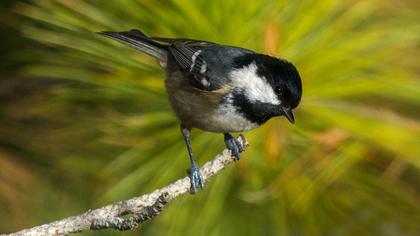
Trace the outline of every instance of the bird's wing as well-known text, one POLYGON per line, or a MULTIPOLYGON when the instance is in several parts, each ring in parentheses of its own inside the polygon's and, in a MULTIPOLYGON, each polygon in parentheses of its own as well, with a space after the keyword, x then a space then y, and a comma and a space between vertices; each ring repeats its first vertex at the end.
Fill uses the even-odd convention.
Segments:
POLYGON ((176 61, 180 64, 182 68, 193 73, 199 72, 202 67, 206 62, 203 57, 203 52, 211 43, 195 41, 185 40, 178 40, 170 45, 169 50, 174 57, 176 61))
POLYGON ((226 74, 231 63, 231 57, 228 57, 224 49, 229 47, 205 41, 186 39, 153 38, 152 38, 154 40, 163 43, 167 43, 168 50, 175 60, 181 70, 192 86, 198 89, 206 91, 215 91, 221 88, 227 84, 226 74))
POLYGON ((178 64, 185 76, 190 82, 192 86, 198 89, 209 91, 219 88, 217 88, 216 80, 210 72, 209 65, 213 63, 204 57, 204 52, 209 46, 213 46, 214 44, 208 42, 192 40, 184 39, 176 39, 171 42, 168 49, 171 54, 178 64))

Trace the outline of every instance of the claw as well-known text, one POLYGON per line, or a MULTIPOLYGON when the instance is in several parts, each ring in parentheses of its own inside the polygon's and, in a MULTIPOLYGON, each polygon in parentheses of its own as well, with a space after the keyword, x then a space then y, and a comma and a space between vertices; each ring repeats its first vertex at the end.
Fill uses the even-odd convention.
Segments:
POLYGON ((195 163, 193 163, 190 169, 187 170, 187 172, 190 178, 191 184, 191 193, 193 193, 193 194, 197 192, 197 186, 199 186, 202 190, 204 187, 204 179, 198 167, 195 163))
POLYGON ((235 160, 239 160, 240 158, 240 153, 243 152, 245 147, 235 138, 231 135, 227 133, 226 133, 224 138, 226 146, 230 151, 231 149, 232 154, 235 158, 235 160))

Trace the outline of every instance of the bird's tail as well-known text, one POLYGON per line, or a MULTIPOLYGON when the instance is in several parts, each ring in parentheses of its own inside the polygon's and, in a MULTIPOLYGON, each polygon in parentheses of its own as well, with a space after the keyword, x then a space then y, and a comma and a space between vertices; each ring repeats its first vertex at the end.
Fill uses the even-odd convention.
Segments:
POLYGON ((148 55, 158 59, 162 63, 166 63, 167 57, 167 50, 164 45, 156 42, 147 36, 142 32, 138 30, 134 29, 133 30, 122 32, 112 32, 110 31, 98 32, 98 34, 105 36, 120 42, 124 44, 134 48, 148 55))

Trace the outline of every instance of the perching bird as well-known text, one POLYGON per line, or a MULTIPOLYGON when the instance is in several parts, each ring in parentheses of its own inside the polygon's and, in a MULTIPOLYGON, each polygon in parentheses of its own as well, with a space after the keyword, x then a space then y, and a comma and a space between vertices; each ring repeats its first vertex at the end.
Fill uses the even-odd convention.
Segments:
POLYGON ((224 140, 227 147, 238 160, 244 147, 229 133, 251 130, 261 125, 273 117, 283 115, 292 123, 294 123, 293 109, 297 107, 300 101, 302 92, 301 80, 297 70, 291 63, 285 60, 254 52, 247 49, 197 40, 149 37, 140 31, 135 29, 126 32, 100 32, 100 34, 118 41, 157 59, 166 73, 165 85, 172 108, 179 120, 183 137, 185 141, 191 162, 191 167, 188 171, 191 182, 191 192, 196 193, 198 185, 203 189, 204 181, 194 158, 190 142, 190 132, 192 128, 224 134, 224 140))

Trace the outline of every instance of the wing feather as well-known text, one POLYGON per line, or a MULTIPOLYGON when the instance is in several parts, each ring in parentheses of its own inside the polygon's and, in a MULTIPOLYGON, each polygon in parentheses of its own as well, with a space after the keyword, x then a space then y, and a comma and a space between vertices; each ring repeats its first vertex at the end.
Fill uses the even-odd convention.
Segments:
POLYGON ((214 89, 211 83, 212 79, 210 74, 206 73, 207 67, 208 62, 206 62, 202 54, 206 49, 210 45, 215 45, 215 44, 204 41, 181 39, 155 38, 151 39, 161 42, 169 43, 168 49, 176 61, 179 65, 182 71, 190 81, 192 86, 199 89, 203 90, 210 91, 214 89))

